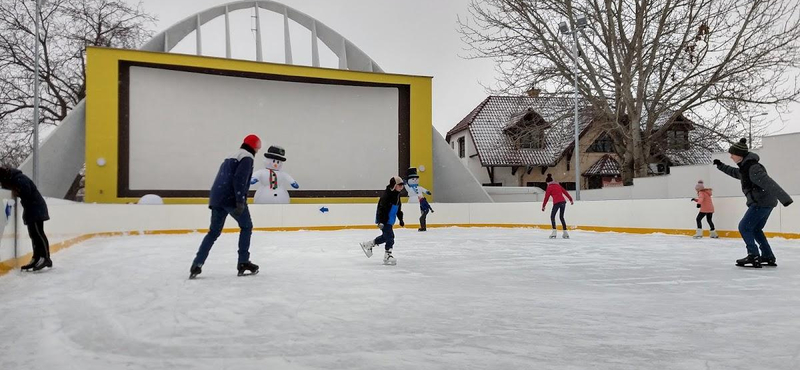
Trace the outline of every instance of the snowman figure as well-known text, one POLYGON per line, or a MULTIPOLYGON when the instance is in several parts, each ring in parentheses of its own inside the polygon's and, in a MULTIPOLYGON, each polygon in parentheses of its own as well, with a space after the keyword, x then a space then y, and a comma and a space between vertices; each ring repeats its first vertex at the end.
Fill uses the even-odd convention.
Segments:
POLYGON ((287 173, 282 171, 283 164, 286 160, 285 155, 285 151, 282 147, 274 146, 270 146, 264 155, 266 158, 266 168, 255 172, 251 180, 251 185, 257 186, 254 201, 255 204, 290 204, 290 197, 286 185, 290 185, 293 189, 298 189, 300 185, 287 173))
POLYGON ((434 212, 424 195, 431 195, 430 191, 419 185, 419 176, 416 168, 412 167, 407 170, 407 177, 405 183, 405 187, 408 194, 408 203, 419 203, 421 212, 420 223, 420 228, 417 230, 421 232, 426 231, 426 219, 428 212, 434 212))

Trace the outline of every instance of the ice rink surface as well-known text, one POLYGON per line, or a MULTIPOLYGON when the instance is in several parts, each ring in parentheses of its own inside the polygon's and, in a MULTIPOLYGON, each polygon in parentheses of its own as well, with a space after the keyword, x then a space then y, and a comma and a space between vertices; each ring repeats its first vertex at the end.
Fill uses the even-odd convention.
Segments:
POLYGON ((203 234, 94 238, 53 255, 54 269, 40 273, 13 272, 0 278, 0 369, 18 369, 442 369, 800 369, 800 241, 772 239, 779 267, 758 269, 735 267, 733 261, 746 255, 742 242, 736 239, 696 240, 683 236, 572 232, 572 240, 548 240, 548 231, 532 229, 446 228, 419 233, 415 230, 397 230, 396 266, 383 266, 380 249, 368 260, 357 243, 378 235, 378 230, 254 232, 251 260, 262 267, 259 276, 236 277, 236 234, 224 234, 215 245, 199 279, 189 281, 187 272, 203 234))

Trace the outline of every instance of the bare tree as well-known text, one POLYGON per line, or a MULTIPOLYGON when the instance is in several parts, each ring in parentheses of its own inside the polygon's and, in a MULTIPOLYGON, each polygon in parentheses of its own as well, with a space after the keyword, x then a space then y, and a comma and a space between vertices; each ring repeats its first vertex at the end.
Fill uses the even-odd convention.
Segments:
MULTIPOLYGON (((132 6, 121 0, 51 0, 42 7, 39 43, 40 51, 41 110, 40 121, 44 128, 57 125, 79 101, 85 97, 86 85, 85 50, 87 46, 134 48, 149 39, 151 32, 148 28, 155 23, 155 18, 143 11, 141 3, 132 6)), ((0 145, 0 162, 10 165, 19 165, 30 152, 32 127, 34 86, 35 2, 28 0, 0 0, 0 137, 3 141, 0 145)))
POLYGON ((664 140, 668 126, 663 124, 683 115, 702 128, 704 142, 720 142, 708 139, 709 134, 722 141, 740 135, 745 128, 736 119, 763 106, 782 108, 800 96, 800 89, 790 72, 800 65, 800 1, 789 0, 472 0, 469 18, 459 20, 462 37, 474 52, 470 57, 495 58, 500 76, 499 87, 508 92, 520 93, 534 87, 558 93, 572 92, 574 83, 572 49, 576 41, 578 46, 578 91, 591 105, 617 144, 617 151, 622 159, 623 181, 630 183, 633 177, 646 176, 649 161, 658 148, 653 146, 664 140), (572 35, 563 35, 559 29, 559 22, 566 21, 572 31, 579 16, 587 17, 589 26, 572 35))

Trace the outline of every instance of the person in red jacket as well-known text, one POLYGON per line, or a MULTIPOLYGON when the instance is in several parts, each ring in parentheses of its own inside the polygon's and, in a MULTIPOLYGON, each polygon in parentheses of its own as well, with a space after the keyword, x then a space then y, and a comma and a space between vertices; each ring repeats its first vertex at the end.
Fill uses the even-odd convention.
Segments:
POLYGON ((566 223, 564 217, 566 202, 565 197, 570 200, 570 204, 574 204, 570 194, 559 184, 553 180, 551 174, 548 174, 546 179, 547 187, 544 200, 542 206, 542 211, 544 212, 548 201, 552 195, 553 201, 553 205, 551 213, 551 219, 552 231, 550 238, 557 238, 557 231, 555 219, 556 213, 559 212, 561 224, 562 224, 563 233, 562 237, 565 239, 569 239, 566 223))

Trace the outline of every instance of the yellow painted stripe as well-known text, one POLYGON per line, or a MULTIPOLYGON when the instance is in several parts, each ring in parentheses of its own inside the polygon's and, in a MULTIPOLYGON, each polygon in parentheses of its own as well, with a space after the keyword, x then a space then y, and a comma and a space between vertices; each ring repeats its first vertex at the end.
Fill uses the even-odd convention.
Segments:
MULTIPOLYGON (((209 229, 174 229, 170 230, 155 230, 120 232, 107 232, 87 234, 58 243, 51 246, 51 254, 95 237, 110 237, 134 235, 174 235, 194 233, 207 233, 209 229)), ((694 235, 695 230, 643 228, 632 228, 589 226, 569 227, 574 230, 601 232, 612 232, 638 234, 647 234, 660 233, 674 235, 694 235)), ((329 231, 353 229, 376 229, 375 225, 349 225, 343 226, 333 225, 331 226, 276 227, 254 228, 254 231, 298 231, 302 230, 315 231, 329 231)), ((441 224, 433 225, 429 224, 428 228, 462 227, 467 228, 481 227, 486 228, 528 228, 551 229, 551 225, 539 224, 441 224)), ((0 276, 4 275, 10 271, 15 269, 31 259, 32 254, 29 253, 18 258, 0 262, 0 276)), ((769 237, 781 237, 787 239, 800 239, 800 233, 790 233, 768 232, 764 234, 769 237)), ((740 234, 735 231, 718 231, 720 238, 741 238, 740 234)), ((237 233, 239 228, 228 228, 223 230, 224 233, 237 233)), ((406 224, 407 228, 416 228, 418 224, 406 224)))

